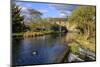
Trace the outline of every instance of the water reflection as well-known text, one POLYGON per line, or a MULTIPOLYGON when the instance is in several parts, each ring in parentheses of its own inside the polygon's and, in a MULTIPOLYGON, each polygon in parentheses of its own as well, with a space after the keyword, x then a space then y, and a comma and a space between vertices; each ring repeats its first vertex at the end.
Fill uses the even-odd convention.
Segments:
POLYGON ((13 39, 13 63, 11 64, 16 65, 22 65, 37 64, 42 64, 53 63, 57 63, 57 62, 61 60, 58 60, 62 58, 59 56, 63 55, 67 48, 67 44, 66 41, 63 40, 65 40, 63 35, 59 34, 57 36, 57 34, 55 35, 49 35, 36 37, 30 38, 23 38, 25 39, 19 38, 13 39))

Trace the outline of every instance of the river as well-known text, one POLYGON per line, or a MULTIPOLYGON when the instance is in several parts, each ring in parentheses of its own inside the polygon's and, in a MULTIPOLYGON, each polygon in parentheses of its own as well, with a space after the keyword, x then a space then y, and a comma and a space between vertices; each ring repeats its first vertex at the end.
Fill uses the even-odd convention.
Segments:
MULTIPOLYGON (((73 56, 70 52, 69 53, 68 50, 70 48, 68 48, 66 39, 65 38, 66 34, 54 34, 50 35, 47 35, 34 37, 26 38, 18 38, 20 37, 16 38, 13 38, 12 41, 12 65, 30 65, 45 64, 60 63, 64 62, 68 62, 68 54, 70 53, 70 55, 72 55, 75 60, 74 54, 73 56)), ((80 59, 79 59, 78 61, 84 61, 80 59)), ((72 57, 69 57, 70 58, 72 59, 72 57)))

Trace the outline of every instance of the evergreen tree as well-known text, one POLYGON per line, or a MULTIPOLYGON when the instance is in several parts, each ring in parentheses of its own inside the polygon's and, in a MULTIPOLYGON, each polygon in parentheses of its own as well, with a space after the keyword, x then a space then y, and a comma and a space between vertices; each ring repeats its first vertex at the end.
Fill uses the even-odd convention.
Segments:
POLYGON ((18 8, 20 7, 15 4, 13 4, 12 7, 12 31, 13 33, 24 32, 25 28, 24 21, 23 23, 24 17, 25 16, 21 16, 21 8, 18 8))

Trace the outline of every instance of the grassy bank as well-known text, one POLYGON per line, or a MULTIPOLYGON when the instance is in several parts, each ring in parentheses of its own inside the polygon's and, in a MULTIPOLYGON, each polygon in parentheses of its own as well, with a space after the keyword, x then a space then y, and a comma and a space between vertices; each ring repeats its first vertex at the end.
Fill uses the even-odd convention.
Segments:
POLYGON ((22 33, 24 32, 20 33, 13 33, 12 36, 17 37, 29 37, 40 36, 49 34, 53 34, 60 33, 59 31, 42 31, 38 32, 28 32, 22 33))
POLYGON ((92 38, 88 40, 86 39, 86 35, 79 34, 75 33, 68 33, 67 37, 66 38, 67 42, 68 40, 68 45, 70 48, 73 54, 74 52, 74 55, 77 51, 77 47, 78 45, 82 47, 83 48, 95 53, 96 48, 95 47, 95 37, 92 37, 92 38))

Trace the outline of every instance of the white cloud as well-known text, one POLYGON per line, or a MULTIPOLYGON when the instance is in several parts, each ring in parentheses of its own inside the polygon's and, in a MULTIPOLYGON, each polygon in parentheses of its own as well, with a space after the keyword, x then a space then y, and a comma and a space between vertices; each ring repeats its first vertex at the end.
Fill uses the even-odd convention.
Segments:
POLYGON ((70 15, 71 13, 71 11, 65 11, 61 10, 60 12, 59 10, 59 16, 61 17, 65 17, 70 15))
POLYGON ((47 13, 49 11, 45 9, 39 9, 38 11, 42 12, 43 13, 47 13))
POLYGON ((70 11, 64 11, 68 14, 70 14, 72 12, 70 11))
POLYGON ((48 8, 51 9, 55 9, 53 5, 52 7, 51 3, 48 8))
POLYGON ((60 16, 65 16, 65 14, 64 13, 60 13, 60 16))
POLYGON ((65 17, 67 15, 63 13, 61 13, 60 12, 59 17, 65 17))
POLYGON ((22 7, 22 11, 26 11, 28 9, 26 7, 22 7))
POLYGON ((77 5, 64 4, 53 4, 54 7, 58 10, 67 10, 71 11, 77 7, 77 5))

